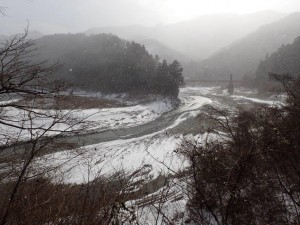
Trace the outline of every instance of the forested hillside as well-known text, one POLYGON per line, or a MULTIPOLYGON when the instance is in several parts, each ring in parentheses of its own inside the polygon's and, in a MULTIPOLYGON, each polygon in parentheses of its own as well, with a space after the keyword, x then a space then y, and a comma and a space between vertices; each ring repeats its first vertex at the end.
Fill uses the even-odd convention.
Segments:
POLYGON ((183 82, 182 72, 183 70, 179 62, 175 60, 169 65, 166 60, 162 60, 157 56, 154 57, 148 53, 144 46, 134 42, 127 42, 113 35, 107 34, 103 34, 88 36, 84 34, 61 34, 57 35, 46 36, 36 41, 40 52, 39 59, 47 59, 53 62, 58 62, 63 64, 63 68, 58 75, 58 78, 63 78, 69 81, 76 87, 84 89, 109 93, 131 92, 138 93, 153 93, 167 95, 178 95, 179 87, 183 82))

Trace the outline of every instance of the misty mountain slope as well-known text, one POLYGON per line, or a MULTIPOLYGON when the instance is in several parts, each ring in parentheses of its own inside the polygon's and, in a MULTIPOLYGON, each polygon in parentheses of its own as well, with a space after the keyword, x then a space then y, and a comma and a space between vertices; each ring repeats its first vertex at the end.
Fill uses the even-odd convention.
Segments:
POLYGON ((133 42, 128 42, 112 34, 102 34, 87 36, 84 34, 61 34, 46 36, 37 40, 38 60, 48 60, 51 62, 58 62, 64 65, 57 75, 57 78, 66 80, 78 88, 95 91, 100 91, 106 93, 121 93, 154 94, 171 95, 177 97, 179 90, 179 86, 183 83, 182 70, 180 63, 178 61, 168 64, 166 60, 161 61, 158 57, 154 57, 147 51, 143 45, 133 42))
POLYGON ((135 38, 139 36, 143 36, 151 39, 155 39, 172 49, 180 52, 194 60, 200 60, 210 55, 217 50, 254 31, 261 26, 268 23, 281 19, 284 15, 273 11, 263 11, 261 12, 246 15, 230 14, 223 14, 205 15, 201 16, 196 19, 168 25, 161 25, 154 27, 134 26, 94 28, 87 31, 86 34, 109 33, 114 34, 129 40, 137 40, 135 38))
POLYGON ((300 13, 294 13, 276 22, 263 26, 251 34, 233 43, 229 47, 224 48, 207 59, 203 60, 199 65, 197 75, 193 78, 202 79, 228 79, 230 73, 234 75, 234 79, 240 79, 245 75, 254 75, 260 61, 264 59, 266 55, 274 52, 283 44, 288 44, 293 42, 296 37, 300 35, 300 13))
POLYGON ((264 61, 260 62, 260 63, 256 72, 256 77, 258 81, 267 79, 269 73, 286 74, 295 75, 299 76, 300 74, 300 37, 297 37, 294 42, 293 44, 284 45, 277 50, 279 51, 277 51, 272 54, 267 56, 264 61))

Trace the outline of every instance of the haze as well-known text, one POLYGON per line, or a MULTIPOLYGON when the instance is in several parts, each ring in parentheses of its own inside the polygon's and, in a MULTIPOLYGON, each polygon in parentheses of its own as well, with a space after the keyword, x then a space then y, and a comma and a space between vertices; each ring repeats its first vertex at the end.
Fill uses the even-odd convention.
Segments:
POLYGON ((285 13, 289 13, 300 10, 300 1, 296 0, 266 0, 262 1, 258 0, 247 1, 235 0, 213 0, 209 1, 205 0, 84 0, 51 0, 46 1, 36 0, 1 0, 0 5, 6 7, 6 16, 1 18, 2 22, 0 30, 0 34, 9 34, 21 31, 29 20, 31 30, 37 30, 45 34, 60 32, 81 32, 93 27, 114 26, 120 26, 136 24, 147 26, 154 26, 162 24, 168 24, 193 19, 205 14, 233 13, 242 14, 265 10, 271 10, 285 13))

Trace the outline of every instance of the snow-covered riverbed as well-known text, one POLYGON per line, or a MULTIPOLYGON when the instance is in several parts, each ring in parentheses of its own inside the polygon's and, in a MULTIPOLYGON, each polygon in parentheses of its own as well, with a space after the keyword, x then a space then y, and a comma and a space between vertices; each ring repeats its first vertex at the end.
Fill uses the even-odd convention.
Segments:
POLYGON ((187 87, 181 89, 180 96, 181 103, 177 109, 172 110, 172 103, 166 99, 161 99, 148 104, 117 108, 103 109, 95 109, 87 111, 82 111, 80 116, 93 115, 89 119, 100 124, 95 128, 108 129, 122 129, 127 127, 144 126, 151 121, 156 126, 158 130, 152 129, 152 132, 132 138, 128 135, 112 140, 81 147, 77 149, 60 152, 45 156, 41 160, 42 163, 49 163, 57 165, 62 165, 61 172, 69 171, 64 173, 65 181, 78 183, 85 182, 94 178, 100 175, 108 175, 121 170, 128 172, 132 172, 146 165, 150 166, 152 170, 149 174, 155 178, 160 174, 164 174, 183 169, 187 165, 183 157, 173 152, 181 147, 186 138, 180 133, 173 134, 171 129, 175 128, 185 121, 201 113, 201 108, 205 105, 211 105, 215 107, 219 107, 220 103, 224 105, 220 96, 231 99, 237 103, 245 104, 244 100, 265 104, 271 104, 271 101, 247 97, 251 92, 247 90, 239 90, 239 97, 235 96, 227 96, 217 87, 201 88, 203 87, 187 87), (159 126, 162 120, 170 120, 163 126, 159 126))

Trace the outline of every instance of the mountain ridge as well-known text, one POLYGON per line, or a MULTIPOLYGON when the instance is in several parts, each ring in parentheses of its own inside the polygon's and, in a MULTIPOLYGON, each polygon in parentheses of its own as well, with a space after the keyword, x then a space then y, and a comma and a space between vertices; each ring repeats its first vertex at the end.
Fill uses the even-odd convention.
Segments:
POLYGON ((192 20, 184 21, 177 23, 164 25, 160 25, 155 27, 148 27, 139 25, 123 26, 109 26, 90 29, 84 32, 89 35, 100 33, 112 33, 128 40, 133 40, 137 36, 144 36, 151 39, 155 39, 168 47, 188 56, 193 60, 202 60, 228 44, 252 32, 262 25, 281 19, 285 15, 283 14, 271 11, 262 11, 260 12, 243 15, 226 13, 222 14, 204 15, 192 20))
POLYGON ((296 37, 300 35, 300 24, 297 22, 300 21, 300 13, 296 12, 287 16, 280 20, 260 27, 254 32, 236 41, 224 48, 223 48, 211 56, 200 62, 198 66, 198 71, 195 71, 194 78, 203 79, 218 79, 225 76, 228 77, 230 73, 236 78, 240 79, 245 76, 254 76, 256 70, 259 64, 259 62, 265 58, 266 54, 270 54, 274 52, 283 44, 289 44, 293 42, 296 37))

